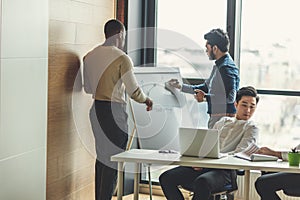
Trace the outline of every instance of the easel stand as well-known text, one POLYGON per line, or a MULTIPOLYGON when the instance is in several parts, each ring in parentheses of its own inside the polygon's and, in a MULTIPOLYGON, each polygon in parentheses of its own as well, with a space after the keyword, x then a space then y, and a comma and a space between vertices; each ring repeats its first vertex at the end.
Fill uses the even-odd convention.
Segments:
MULTIPOLYGON (((129 100, 129 108, 132 116, 133 122, 133 129, 130 135, 130 138, 128 143, 127 146, 126 150, 130 150, 132 145, 135 134, 137 134, 137 127, 134 113, 132 104, 130 98, 129 100)), ((148 164, 147 163, 148 176, 149 188, 149 192, 150 200, 152 200, 152 186, 151 173, 150 166, 152 165, 148 164)), ((138 141, 139 143, 139 140, 138 141)))
MULTIPOLYGON (((129 140, 127 144, 126 151, 131 149, 134 137, 135 137, 135 134, 137 134, 137 127, 134 113, 132 103, 130 99, 131 98, 127 98, 129 102, 129 106, 130 112, 132 116, 133 124, 133 128, 131 132, 129 140)), ((152 200, 152 186, 151 173, 150 164, 147 164, 148 176, 149 188, 149 192, 150 200, 152 200)), ((115 189, 115 194, 117 193, 118 185, 117 185, 115 189)), ((124 167, 123 170, 124 172, 124 167)), ((139 140, 138 141, 139 143, 139 140)))
POLYGON ((133 127, 132 131, 130 135, 130 138, 127 145, 126 150, 126 151, 131 149, 131 148, 135 134, 137 131, 137 127, 134 113, 132 103, 130 99, 128 100, 129 102, 129 106, 130 112, 132 116, 133 123, 133 127))

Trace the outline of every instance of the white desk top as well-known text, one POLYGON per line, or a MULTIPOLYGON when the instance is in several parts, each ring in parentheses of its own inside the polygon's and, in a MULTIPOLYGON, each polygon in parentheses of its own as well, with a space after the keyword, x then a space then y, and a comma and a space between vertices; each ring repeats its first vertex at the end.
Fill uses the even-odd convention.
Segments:
POLYGON ((300 167, 290 167, 288 162, 284 162, 280 160, 276 161, 260 161, 254 162, 245 160, 231 156, 224 157, 219 159, 201 158, 182 156, 180 154, 168 153, 159 153, 158 150, 135 149, 131 149, 131 150, 120 153, 111 157, 112 161, 122 162, 145 163, 149 164, 172 165, 190 166, 197 167, 215 168, 224 169, 237 169, 252 170, 273 171, 277 172, 280 171, 298 173, 300 173, 300 167))

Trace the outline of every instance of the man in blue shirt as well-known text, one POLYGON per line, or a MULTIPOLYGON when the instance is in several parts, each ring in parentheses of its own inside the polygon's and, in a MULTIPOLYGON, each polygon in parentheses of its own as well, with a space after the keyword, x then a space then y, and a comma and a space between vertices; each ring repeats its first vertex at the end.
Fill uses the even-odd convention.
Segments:
POLYGON ((230 43, 228 35, 223 30, 219 29, 214 29, 203 36, 206 41, 206 51, 208 56, 210 60, 215 60, 215 64, 209 77, 203 84, 197 85, 192 85, 186 84, 180 85, 178 79, 171 79, 169 82, 170 85, 179 89, 183 92, 188 93, 195 94, 195 99, 199 102, 207 101, 208 106, 208 110, 207 112, 210 116, 208 124, 208 128, 212 128, 215 123, 221 118, 225 116, 233 117, 236 112, 234 105, 236 93, 239 87, 239 71, 234 62, 228 51, 230 43))

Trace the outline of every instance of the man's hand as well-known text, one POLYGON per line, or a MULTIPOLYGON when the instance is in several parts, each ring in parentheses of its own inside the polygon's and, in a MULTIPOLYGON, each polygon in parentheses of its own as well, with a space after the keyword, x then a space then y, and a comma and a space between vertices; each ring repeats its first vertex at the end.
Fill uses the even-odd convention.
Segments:
POLYGON ((144 103, 146 104, 147 108, 146 109, 147 111, 151 111, 152 110, 153 102, 150 98, 147 97, 145 102, 144 103))
POLYGON ((255 153, 261 154, 275 156, 279 158, 281 158, 281 153, 273 150, 267 147, 262 147, 255 153))
POLYGON ((201 102, 205 101, 205 92, 201 90, 197 89, 194 90, 196 94, 194 95, 195 99, 199 102, 201 102))
POLYGON ((191 167, 196 171, 200 171, 204 168, 199 167, 191 167))
POLYGON ((181 86, 178 80, 179 79, 172 79, 168 81, 168 83, 169 85, 178 89, 181 89, 181 86))

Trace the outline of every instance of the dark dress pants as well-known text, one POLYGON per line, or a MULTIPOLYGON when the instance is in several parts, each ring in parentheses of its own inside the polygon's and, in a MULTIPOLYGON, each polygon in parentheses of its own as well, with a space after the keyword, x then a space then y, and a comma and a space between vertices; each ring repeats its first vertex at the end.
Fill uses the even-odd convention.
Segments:
POLYGON ((255 187, 262 200, 278 200, 282 199, 276 194, 276 191, 282 190, 287 191, 293 189, 291 190, 299 191, 300 189, 300 174, 288 173, 278 172, 280 173, 274 173, 263 175, 258 178, 255 183, 255 187))
POLYGON ((95 200, 111 200, 114 190, 116 184, 117 174, 117 163, 110 161, 111 156, 124 151, 126 147, 128 139, 128 134, 127 136, 128 129, 127 120, 126 105, 124 104, 105 101, 99 101, 95 100, 94 104, 90 110, 90 119, 95 139, 95 143, 96 148, 97 158, 95 165, 95 200))
POLYGON ((204 168, 200 171, 197 171, 190 167, 185 167, 181 166, 169 170, 164 172, 159 178, 160 183, 162 188, 165 195, 168 200, 184 200, 184 198, 178 187, 179 186, 186 188, 191 189, 194 194, 193 196, 193 200, 209 200, 213 192, 217 192, 223 189, 225 185, 230 184, 231 180, 231 170, 214 169, 210 169, 204 168))

